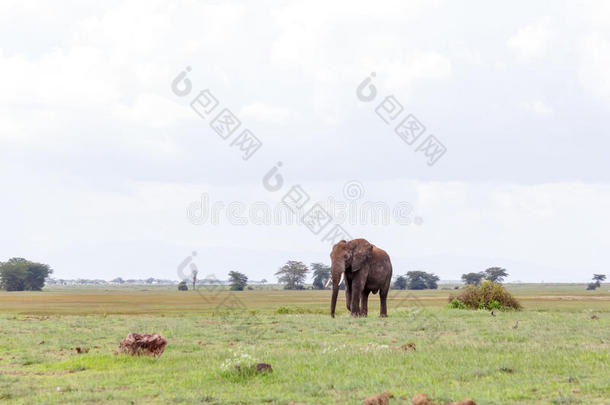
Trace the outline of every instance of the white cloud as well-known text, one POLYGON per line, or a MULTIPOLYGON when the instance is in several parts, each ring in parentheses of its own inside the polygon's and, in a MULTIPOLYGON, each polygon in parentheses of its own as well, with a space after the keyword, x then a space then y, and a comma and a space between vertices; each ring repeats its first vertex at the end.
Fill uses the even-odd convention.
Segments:
POLYGON ((293 115, 289 109, 282 107, 273 106, 260 102, 255 102, 244 107, 240 110, 239 117, 250 118, 263 123, 278 124, 286 123, 293 115))
POLYGON ((385 81, 386 85, 394 91, 398 91, 402 89, 408 89, 414 85, 427 80, 438 80, 450 78, 452 74, 452 64, 449 58, 435 51, 428 51, 418 50, 409 53, 403 58, 397 61, 386 60, 385 62, 380 63, 380 70, 387 74, 385 81))
POLYGON ((133 0, 118 3, 117 7, 109 8, 100 18, 96 15, 82 20, 78 23, 81 33, 88 42, 97 44, 101 46, 111 46, 117 54, 128 53, 141 56, 157 49, 159 44, 166 38, 167 32, 171 27, 170 18, 176 6, 157 0, 148 1, 133 0))
POLYGON ((610 39, 599 32, 595 32, 586 36, 582 42, 581 47, 581 54, 579 70, 579 77, 581 82, 585 89, 599 97, 610 104, 610 39))
POLYGON ((517 54, 520 58, 525 59, 539 58, 543 56, 555 34, 554 26, 550 17, 546 16, 533 23, 521 28, 512 36, 507 41, 507 46, 517 54))
POLYGON ((151 93, 140 93, 131 105, 119 105, 116 109, 117 117, 138 125, 149 126, 168 126, 176 123, 182 120, 193 119, 195 114, 188 106, 182 105, 159 95, 151 93))
MULTIPOLYGON (((610 248, 609 242, 605 240, 610 224, 605 208, 610 202, 610 186, 602 184, 571 183, 567 182, 529 185, 471 183, 423 182, 416 185, 419 200, 416 209, 425 220, 425 224, 410 243, 416 243, 421 254, 433 254, 512 258, 562 270, 562 274, 570 274, 570 268, 574 271, 590 266, 599 267, 600 254, 610 248)), ((561 278, 559 274, 548 274, 545 279, 561 278)), ((520 278, 531 279, 526 271, 520 278)))
POLYGON ((553 113, 553 109, 549 106, 540 100, 531 100, 522 103, 522 107, 526 110, 537 115, 545 116, 553 113))
POLYGON ((34 105, 47 104, 54 107, 69 105, 93 105, 106 104, 117 100, 120 91, 116 88, 114 70, 106 63, 104 51, 95 47, 79 46, 68 49, 55 48, 44 53, 38 58, 27 57, 21 54, 5 55, 0 51, 0 104, 11 105, 34 105))

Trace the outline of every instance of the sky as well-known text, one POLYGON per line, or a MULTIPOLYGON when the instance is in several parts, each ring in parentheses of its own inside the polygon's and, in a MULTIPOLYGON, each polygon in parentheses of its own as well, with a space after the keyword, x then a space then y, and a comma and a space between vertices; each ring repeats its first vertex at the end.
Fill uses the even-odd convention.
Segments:
POLYGON ((0 262, 16 256, 51 265, 55 278, 179 278, 177 267, 186 259, 195 263, 201 276, 225 277, 230 270, 242 271, 252 279, 275 281, 274 273, 288 260, 330 263, 331 229, 353 238, 362 237, 389 252, 396 276, 415 269, 434 272, 443 280, 458 280, 463 273, 499 266, 508 269, 508 281, 549 282, 589 281, 593 273, 607 273, 610 260, 610 176, 608 119, 610 111, 610 3, 603 1, 516 1, 504 3, 481 1, 256 1, 2 1, 0 10, 0 262), (410 138, 397 135, 396 127, 415 118, 422 129, 410 138), (303 208, 282 218, 282 201, 301 201, 303 208), (240 122, 239 128, 222 126, 225 108, 240 122), (369 216, 375 209, 386 214, 374 222, 369 216))

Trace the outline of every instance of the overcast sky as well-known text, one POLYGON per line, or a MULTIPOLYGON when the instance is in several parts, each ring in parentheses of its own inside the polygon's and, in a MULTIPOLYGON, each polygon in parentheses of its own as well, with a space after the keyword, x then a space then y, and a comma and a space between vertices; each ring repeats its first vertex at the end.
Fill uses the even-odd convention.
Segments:
POLYGON ((192 252, 201 276, 224 278, 230 269, 246 273, 252 279, 275 280, 273 273, 287 260, 329 263, 330 243, 321 240, 340 215, 316 236, 304 224, 259 224, 248 213, 275 207, 295 184, 311 196, 307 206, 329 199, 361 209, 367 202, 407 208, 400 222, 393 216, 388 224, 342 223, 352 237, 364 237, 389 252, 397 275, 412 270, 433 271, 445 280, 492 266, 506 267, 513 281, 587 281, 593 273, 608 273, 610 258, 610 176, 608 119, 610 111, 610 3, 603 1, 546 2, 432 1, 182 1, 0 1, 0 262, 15 256, 50 264, 56 278, 178 278, 176 267, 192 252), (241 126, 225 140, 211 128, 211 120, 226 107, 241 121, 241 126), (410 113, 425 126, 425 133, 410 146, 393 129, 410 113), (212 204, 241 207, 231 221, 222 210, 215 224, 193 208, 204 197, 212 204), (234 142, 247 127, 263 144, 247 161, 234 142), (209 116, 201 118, 189 105, 206 88, 219 103, 209 116), (387 124, 375 112, 388 95, 403 106, 401 114, 387 124), (432 134, 447 150, 432 166, 419 145, 432 134), (190 93, 181 96, 172 90, 172 81, 189 66, 190 93), (357 98, 357 87, 373 72, 374 100, 357 98), (277 163, 283 186, 275 192, 262 179, 277 163))

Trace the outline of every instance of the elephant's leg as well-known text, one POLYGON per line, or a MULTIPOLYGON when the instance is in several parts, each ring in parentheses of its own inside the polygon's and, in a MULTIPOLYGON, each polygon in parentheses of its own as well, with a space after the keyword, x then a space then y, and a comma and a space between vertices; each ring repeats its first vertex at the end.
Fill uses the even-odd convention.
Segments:
POLYGON ((353 280, 352 284, 351 297, 351 316, 360 316, 360 302, 364 284, 358 280, 353 280))
POLYGON ((352 290, 351 285, 352 285, 351 280, 349 280, 345 279, 345 286, 346 302, 346 306, 348 311, 351 311, 352 290))
POLYGON ((382 288, 384 289, 380 289, 380 317, 387 317, 387 303, 386 303, 389 290, 389 288, 382 288))
POLYGON ((361 312, 360 310, 361 315, 366 317, 368 314, 368 299, 370 292, 370 290, 366 289, 364 289, 361 296, 361 302, 362 300, 361 308, 361 312))

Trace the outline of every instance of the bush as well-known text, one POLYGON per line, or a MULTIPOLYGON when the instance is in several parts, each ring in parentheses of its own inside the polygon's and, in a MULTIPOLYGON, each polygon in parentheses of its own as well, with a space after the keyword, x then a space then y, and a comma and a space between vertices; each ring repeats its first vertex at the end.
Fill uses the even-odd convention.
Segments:
POLYGON ((449 296, 450 308, 467 308, 471 309, 504 310, 511 309, 520 310, 522 307, 518 301, 507 291, 504 288, 501 284, 488 281, 484 281, 480 286, 468 285, 457 297, 449 296))
POLYGON ((185 281, 181 281, 178 285, 178 290, 183 291, 187 291, 188 289, 187 283, 185 281))
POLYGON ((595 290, 600 286, 596 283, 589 283, 587 287, 587 290, 595 290))
POLYGON ((490 303, 489 304, 488 306, 490 310, 499 310, 503 307, 502 306, 497 300, 495 300, 490 303))
POLYGON ((459 309, 466 309, 466 306, 455 298, 453 298, 449 305, 450 308, 459 309))

